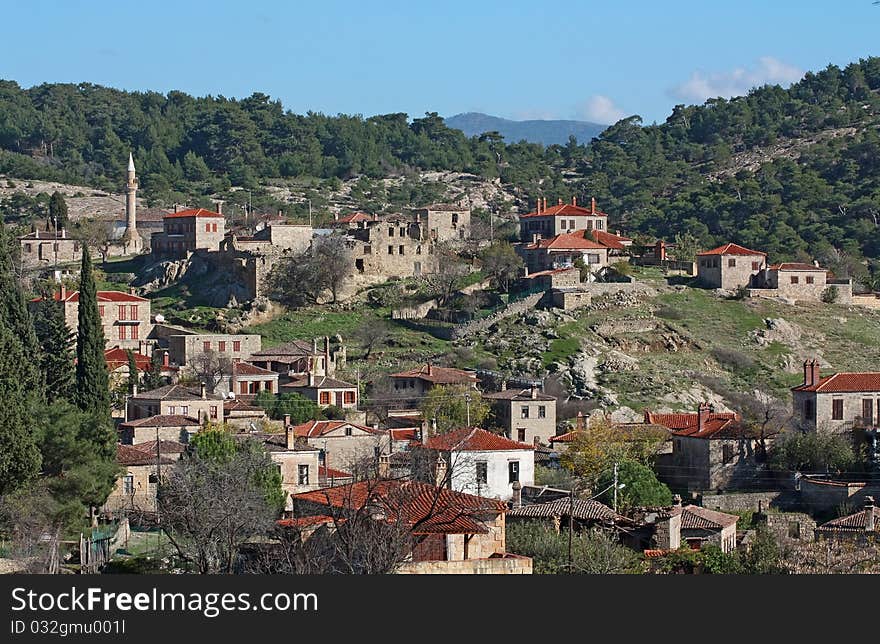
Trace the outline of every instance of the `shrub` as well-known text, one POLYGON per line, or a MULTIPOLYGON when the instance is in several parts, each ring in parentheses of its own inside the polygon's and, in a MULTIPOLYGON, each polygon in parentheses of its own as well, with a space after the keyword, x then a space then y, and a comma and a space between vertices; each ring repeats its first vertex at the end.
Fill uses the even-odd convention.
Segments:
POLYGON ((720 347, 712 350, 711 355, 725 368, 735 372, 750 371, 756 368, 756 362, 749 356, 737 350, 720 347))
POLYGON ((655 316, 665 319, 678 320, 682 319, 686 316, 679 310, 669 306, 665 305, 655 311, 655 316))
POLYGON ((824 289, 822 293, 821 298, 824 303, 831 304, 837 302, 839 294, 837 289, 833 287, 829 286, 824 289))

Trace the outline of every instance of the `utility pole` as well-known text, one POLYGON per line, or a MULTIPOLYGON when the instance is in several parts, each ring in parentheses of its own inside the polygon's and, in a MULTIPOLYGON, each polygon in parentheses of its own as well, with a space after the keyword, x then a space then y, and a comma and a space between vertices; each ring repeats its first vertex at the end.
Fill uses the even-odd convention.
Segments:
POLYGON ((156 494, 155 498, 156 508, 157 544, 157 557, 161 555, 161 533, 160 520, 159 497, 159 488, 161 476, 161 463, 160 456, 161 452, 159 436, 159 428, 157 425, 156 430, 156 447, 157 455, 156 494))
POLYGON ((617 507, 618 480, 618 463, 615 461, 613 471, 613 509, 616 513, 617 507))
POLYGON ((572 556, 573 528, 574 497, 574 484, 572 484, 572 488, 569 493, 569 515, 568 538, 568 572, 571 573, 573 561, 572 556))
POLYGON ((309 226, 312 227, 312 207, 311 200, 310 198, 306 201, 308 201, 309 209, 309 226))
POLYGON ((471 397, 469 392, 465 393, 467 420, 466 424, 469 429, 471 427, 470 414, 470 403, 471 397))

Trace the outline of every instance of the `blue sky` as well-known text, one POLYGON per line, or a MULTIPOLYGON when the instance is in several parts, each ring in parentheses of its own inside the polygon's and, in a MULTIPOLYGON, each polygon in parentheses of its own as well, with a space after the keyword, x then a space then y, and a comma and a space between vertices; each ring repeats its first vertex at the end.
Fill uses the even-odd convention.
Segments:
POLYGON ((405 112, 415 117, 432 110, 446 117, 464 111, 481 111, 510 118, 574 118, 609 123, 621 117, 639 113, 646 123, 664 120, 675 103, 699 103, 709 96, 743 94, 750 86, 767 82, 791 83, 807 71, 879 54, 880 7, 867 0, 789 1, 716 0, 665 2, 520 1, 372 2, 238 0, 125 2, 34 0, 4 6, 4 32, 0 42, 0 76, 27 87, 44 82, 89 82, 132 90, 181 91, 241 98, 259 90, 279 99, 291 111, 362 114, 405 112))

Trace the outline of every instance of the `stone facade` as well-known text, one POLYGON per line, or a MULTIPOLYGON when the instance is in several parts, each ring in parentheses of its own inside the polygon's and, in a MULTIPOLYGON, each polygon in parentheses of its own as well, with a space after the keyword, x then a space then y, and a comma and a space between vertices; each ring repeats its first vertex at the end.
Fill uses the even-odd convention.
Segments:
POLYGON ((831 376, 821 377, 818 361, 806 361, 804 365, 804 383, 792 389, 793 416, 806 428, 823 431, 838 431, 858 427, 875 427, 880 419, 880 373, 838 373, 831 376))
POLYGON ((142 419, 158 415, 165 415, 169 416, 180 415, 192 417, 201 423, 205 420, 216 422, 223 422, 223 401, 221 397, 206 392, 204 385, 197 389, 191 389, 182 385, 169 385, 155 390, 139 393, 135 392, 128 400, 126 408, 126 421, 142 419))
POLYGON ((418 220, 424 220, 427 225, 428 234, 433 241, 443 242, 467 239, 470 235, 471 215, 470 209, 452 204, 434 204, 415 211, 418 220))
MULTIPOLYGON (((98 310, 101 317, 106 349, 117 347, 143 353, 147 352, 152 342, 147 339, 153 328, 150 300, 128 293, 117 291, 97 291, 98 310)), ((53 298, 64 303, 65 320, 72 333, 76 333, 78 328, 79 291, 69 292, 62 286, 61 291, 55 294, 53 298)))
POLYGON ((520 217, 520 231, 521 241, 525 242, 533 239, 535 235, 543 238, 547 238, 577 230, 596 230, 607 231, 607 214, 598 211, 593 198, 590 209, 578 206, 576 198, 573 198, 571 204, 563 204, 561 198, 556 206, 548 208, 546 204, 546 199, 539 200, 536 210, 520 217))
POLYGON ((684 436, 672 436, 673 448, 671 462, 672 468, 659 476, 660 480, 674 487, 691 492, 742 488, 750 485, 755 481, 756 469, 755 453, 756 441, 748 438, 707 438, 684 436))
POLYGON ((751 251, 735 244, 729 244, 697 255, 697 275, 700 282, 708 288, 718 288, 731 291, 735 290, 739 287, 749 287, 752 283, 753 277, 763 270, 766 262, 766 254, 758 251, 751 251))
POLYGON ((495 421, 508 438, 524 443, 548 445, 550 438, 556 435, 556 399, 537 390, 536 388, 517 391, 507 390, 491 394, 484 394, 484 398, 492 404, 495 414, 495 421))
POLYGON ((429 236, 426 223, 388 220, 365 222, 359 228, 349 231, 350 245, 352 256, 354 281, 362 283, 378 283, 393 277, 417 277, 421 275, 436 272, 439 260, 434 252, 434 242, 429 236))
POLYGON ((163 217, 163 233, 153 234, 151 248, 153 254, 161 257, 186 258, 193 252, 197 250, 219 251, 225 235, 225 219, 222 214, 198 208, 168 214, 163 217))
POLYGON ((82 245, 79 240, 68 237, 66 230, 62 228, 60 231, 40 231, 35 228, 32 232, 18 238, 19 242, 21 263, 24 267, 45 266, 74 262, 80 262, 82 257, 82 245))
POLYGON ((188 333, 169 335, 167 339, 170 357, 173 363, 179 366, 192 366, 194 359, 199 355, 208 351, 213 351, 219 357, 228 358, 230 362, 237 360, 242 361, 248 361, 253 353, 260 351, 262 339, 260 335, 254 334, 211 334, 188 333))

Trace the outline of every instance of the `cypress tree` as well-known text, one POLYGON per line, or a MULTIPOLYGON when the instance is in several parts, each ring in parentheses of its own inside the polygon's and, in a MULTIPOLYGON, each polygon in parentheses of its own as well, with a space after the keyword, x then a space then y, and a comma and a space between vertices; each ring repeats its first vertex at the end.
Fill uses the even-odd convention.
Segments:
POLYGON ((128 378, 129 389, 133 392, 133 386, 139 383, 139 374, 133 351, 129 349, 127 350, 128 370, 129 375, 128 378))
POLYGON ((149 391, 160 387, 166 384, 164 379, 161 374, 163 364, 162 351, 154 350, 151 357, 151 362, 149 370, 144 372, 143 379, 144 391, 149 391))
POLYGON ((40 472, 41 458, 36 437, 31 426, 34 408, 33 399, 21 374, 22 366, 31 360, 27 355, 18 337, 4 323, 0 321, 0 410, 0 496, 25 485, 40 472))
POLYGON ((40 364, 45 378, 47 402, 51 403, 61 400, 73 402, 75 377, 74 358, 74 336, 65 320, 63 304, 51 299, 43 299, 34 308, 34 326, 41 350, 40 364))
POLYGON ((50 219, 54 218, 56 227, 57 229, 65 228, 69 225, 68 218, 68 210, 67 205, 63 196, 60 192, 56 191, 51 195, 49 203, 49 213, 50 219))
POLYGON ((109 379, 104 356, 105 341, 97 301, 97 289, 88 248, 83 245, 78 308, 78 323, 76 353, 76 405, 84 411, 93 413, 99 418, 110 419, 110 402, 109 379))

